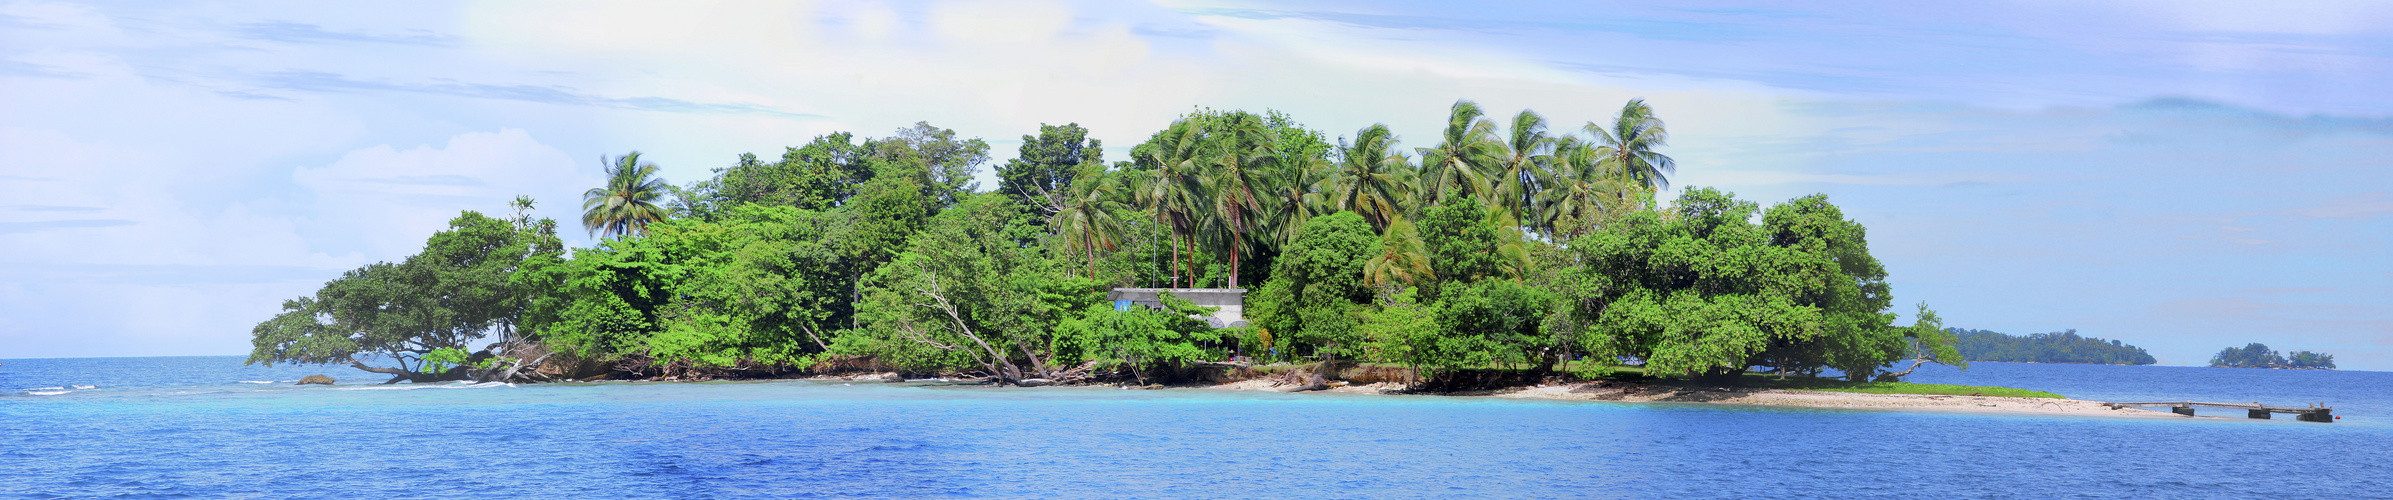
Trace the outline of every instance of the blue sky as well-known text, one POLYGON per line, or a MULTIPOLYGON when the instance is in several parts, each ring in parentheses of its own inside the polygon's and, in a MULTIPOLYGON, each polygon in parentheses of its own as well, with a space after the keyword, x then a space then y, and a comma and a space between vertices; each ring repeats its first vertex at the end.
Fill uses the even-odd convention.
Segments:
POLYGON ((0 2, 0 221, 0 357, 245 354, 249 327, 346 268, 404 257, 460 209, 500 212, 517 193, 541 200, 539 214, 571 221, 579 192, 596 184, 600 157, 638 149, 676 183, 698 180, 747 151, 767 156, 832 130, 879 136, 920 120, 991 141, 1000 162, 1041 123, 1078 122, 1106 142, 1112 158, 1191 107, 1278 109, 1335 136, 1384 122, 1415 146, 1427 146, 1453 100, 1467 97, 1503 114, 1533 108, 1569 131, 1644 96, 1671 125, 1678 186, 1716 186, 1765 203, 1822 192, 1867 226, 1903 305, 1925 300, 1954 326, 2023 333, 2068 329, 2145 346, 2166 364, 2200 364, 2220 348, 2252 342, 2333 353, 2346 369, 2393 370, 2393 98, 2382 89, 2393 72, 2393 7, 2371 2, 2273 3, 2182 1, 1987 2, 1978 4, 1669 2, 1665 3, 1265 2, 536 2, 351 4, 254 2, 0 2))

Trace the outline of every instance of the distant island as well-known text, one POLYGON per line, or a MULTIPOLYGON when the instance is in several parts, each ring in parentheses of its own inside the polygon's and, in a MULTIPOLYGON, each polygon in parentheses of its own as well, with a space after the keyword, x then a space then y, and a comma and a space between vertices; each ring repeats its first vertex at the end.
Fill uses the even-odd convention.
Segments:
POLYGON ((2142 348, 2112 340, 2078 336, 2074 329, 2058 332, 2040 333, 2017 336, 1992 331, 1952 328, 1947 330, 1958 338, 1958 349, 1962 357, 1970 361, 2103 364, 2142 365, 2153 364, 2157 361, 2142 348))
POLYGON ((2283 356, 2261 343, 2252 343, 2242 348, 2227 347, 2214 356, 2210 362, 2210 367, 2300 369, 2336 369, 2332 355, 2305 351, 2299 351, 2283 356))

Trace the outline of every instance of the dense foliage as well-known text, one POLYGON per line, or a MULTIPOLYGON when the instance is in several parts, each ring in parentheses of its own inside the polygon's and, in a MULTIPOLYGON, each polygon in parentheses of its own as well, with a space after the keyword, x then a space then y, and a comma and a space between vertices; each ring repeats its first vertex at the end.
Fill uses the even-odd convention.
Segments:
POLYGON ((1127 160, 1106 164, 1102 145, 1076 124, 1041 126, 997 172, 1001 183, 982 193, 967 180, 989 160, 987 143, 921 122, 882 139, 839 133, 821 135, 769 162, 750 154, 685 187, 663 183, 635 154, 610 161, 608 182, 585 197, 585 228, 613 237, 563 256, 542 224, 487 222, 470 213, 407 264, 362 268, 259 326, 259 362, 331 362, 374 351, 436 367, 494 328, 546 349, 646 376, 757 376, 861 360, 907 371, 974 374, 1022 384, 1114 374, 1144 380, 1153 371, 1242 355, 1273 362, 1354 361, 1408 366, 1431 378, 1491 369, 1541 373, 1580 364, 1642 364, 1645 374, 1731 378, 1756 366, 1786 376, 1835 370, 1857 381, 1897 378, 1925 362, 1963 364, 1952 338, 1923 303, 1912 326, 1896 326, 1886 270, 1869 254, 1865 229, 1818 194, 1767 207, 1712 189, 1687 189, 1665 206, 1655 195, 1673 172, 1665 125, 1641 99, 1573 134, 1552 133, 1546 118, 1526 110, 1498 121, 1469 100, 1457 102, 1433 144, 1408 150, 1388 127, 1376 124, 1335 140, 1280 113, 1196 109, 1128 150, 1127 160), (1165 294, 1162 308, 1120 307, 1103 300, 1108 289, 1127 286, 1244 288, 1246 327, 1215 328, 1190 316, 1206 311, 1165 294), (490 239, 471 279, 386 282, 448 263, 462 234, 490 239), (441 322, 385 320, 376 313, 416 299, 439 303, 441 322), (467 302, 448 286, 488 288, 467 302), (359 302, 352 288, 373 289, 373 300, 359 302))
POLYGON ((246 363, 347 363, 366 371, 394 375, 392 379, 422 382, 465 378, 465 363, 488 360, 489 355, 469 356, 473 343, 493 333, 504 337, 516 332, 527 304, 545 290, 521 286, 513 279, 527 262, 552 261, 563 247, 554 234, 554 221, 532 221, 519 215, 511 222, 468 211, 449 222, 448 229, 433 234, 421 252, 398 263, 381 262, 348 271, 313 294, 286 301, 282 313, 253 328, 253 351, 246 363), (397 366, 367 366, 367 360, 388 360, 397 366))
POLYGON ((2309 351, 2297 351, 2288 355, 2282 355, 2261 343, 2252 343, 2242 348, 2224 348, 2209 361, 2212 367, 2300 369, 2327 369, 2331 370, 2336 368, 2331 354, 2322 354, 2309 351))
POLYGON ((2154 364, 2156 360, 2142 348, 2112 340, 2079 336, 2074 329, 2063 331, 2016 336, 1990 331, 1953 328, 1948 330, 1958 338, 1958 349, 1963 358, 1973 361, 2145 365, 2154 364))

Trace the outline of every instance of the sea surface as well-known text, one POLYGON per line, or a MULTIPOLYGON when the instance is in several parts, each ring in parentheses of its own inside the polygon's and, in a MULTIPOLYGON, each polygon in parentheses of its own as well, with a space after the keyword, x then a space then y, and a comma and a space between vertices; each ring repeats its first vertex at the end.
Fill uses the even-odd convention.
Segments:
POLYGON ((2031 388, 2082 399, 2259 401, 2281 406, 2325 402, 2344 418, 2331 424, 2245 419, 2238 410, 2190 418, 2133 419, 1700 405, 1501 400, 1485 398, 1074 388, 996 388, 935 383, 766 382, 375 385, 383 378, 346 367, 242 366, 240 357, 0 359, 0 497, 57 498, 794 498, 817 497, 1168 498, 1575 498, 2184 497, 2383 498, 2393 495, 2393 373, 1994 363, 1976 363, 1966 372, 1930 365, 1911 381, 2031 388), (341 379, 336 386, 293 386, 300 376, 321 373, 341 379))

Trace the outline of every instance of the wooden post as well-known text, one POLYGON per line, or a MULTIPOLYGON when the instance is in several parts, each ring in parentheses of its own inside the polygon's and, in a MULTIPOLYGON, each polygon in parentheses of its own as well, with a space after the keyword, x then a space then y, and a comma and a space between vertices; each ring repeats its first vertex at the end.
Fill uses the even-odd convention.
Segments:
POLYGON ((2179 415, 2190 416, 2194 416, 2194 409, 2189 405, 2173 406, 2171 411, 2179 415))
POLYGON ((2246 412, 2249 419, 2269 419, 2273 416, 2271 410, 2261 409, 2251 409, 2246 412))
POLYGON ((2334 418, 2331 414, 2331 409, 2324 408, 2320 408, 2315 410, 2297 414, 2297 420, 2309 422, 2330 423, 2334 422, 2334 418))

